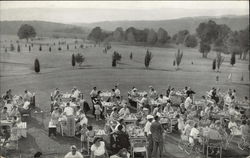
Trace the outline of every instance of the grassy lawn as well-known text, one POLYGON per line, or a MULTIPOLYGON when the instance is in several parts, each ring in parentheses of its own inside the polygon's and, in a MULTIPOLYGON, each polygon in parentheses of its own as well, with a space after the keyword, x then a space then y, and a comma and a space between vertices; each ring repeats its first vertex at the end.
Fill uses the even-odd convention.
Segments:
MULTIPOLYGON (((198 49, 194 49, 182 48, 184 54, 180 68, 177 72, 173 66, 174 54, 178 50, 175 48, 161 48, 137 46, 119 45, 112 45, 112 49, 105 55, 102 51, 104 46, 90 47, 92 44, 83 44, 89 48, 79 49, 74 49, 74 43, 68 52, 65 44, 62 51, 57 51, 58 43, 52 48, 52 52, 48 52, 48 46, 43 46, 43 51, 38 51, 38 45, 34 45, 31 52, 28 52, 28 48, 21 43, 21 53, 15 52, 17 51, 5 53, 3 48, 1 48, 0 59, 0 85, 1 83, 0 93, 3 94, 7 89, 12 89, 13 94, 24 94, 24 88, 36 93, 36 102, 43 111, 49 111, 50 105, 50 94, 57 87, 64 92, 70 92, 74 85, 79 88, 84 94, 86 100, 90 102, 89 94, 93 86, 97 86, 99 90, 111 90, 117 82, 123 96, 127 99, 127 92, 134 86, 141 90, 148 90, 148 86, 151 85, 159 92, 164 94, 168 84, 176 88, 174 89, 182 89, 186 86, 190 86, 197 94, 196 99, 203 95, 214 86, 226 90, 229 88, 236 89, 239 97, 249 96, 249 80, 248 61, 244 61, 236 60, 236 65, 232 67, 229 63, 230 59, 230 55, 225 55, 225 60, 221 67, 221 73, 216 73, 212 71, 212 61, 215 56, 215 52, 211 52, 208 56, 208 59, 202 59, 198 49), (71 55, 78 52, 82 52, 87 59, 79 69, 77 65, 74 69, 71 65, 71 55), (112 68, 111 63, 111 56, 114 51, 118 51, 122 56, 121 61, 116 68, 112 68), (153 53, 153 58, 149 69, 145 69, 144 64, 144 58, 147 48, 153 53), (33 70, 33 65, 35 58, 39 59, 41 67, 41 72, 37 75, 33 70), (227 77, 232 72, 232 82, 227 81, 227 77), (133 60, 129 59, 130 52, 133 52, 133 60), (218 84, 216 81, 216 74, 220 77, 218 84), (244 75, 244 81, 240 81, 242 74, 244 75)), ((58 143, 54 145, 59 147, 58 151, 65 153, 68 149, 70 143, 66 143, 71 141, 65 139, 65 141, 59 141, 51 140, 58 143), (61 146, 60 143, 66 144, 61 146)), ((29 131, 34 139, 42 139, 37 137, 42 130, 29 125, 29 131)), ((9 40, 17 37, 1 36, 1 46, 9 46, 9 40)), ((33 148, 47 151, 50 149, 40 147, 47 144, 42 140, 36 140, 37 147, 33 148)), ((46 39, 45 43, 51 43, 58 40, 46 39)), ((64 39, 68 42, 73 42, 72 39, 64 39)), ((48 117, 45 122, 46 127, 47 121, 48 117)), ((47 134, 41 134, 42 137, 47 134)), ((25 152, 29 152, 28 148, 25 152)))

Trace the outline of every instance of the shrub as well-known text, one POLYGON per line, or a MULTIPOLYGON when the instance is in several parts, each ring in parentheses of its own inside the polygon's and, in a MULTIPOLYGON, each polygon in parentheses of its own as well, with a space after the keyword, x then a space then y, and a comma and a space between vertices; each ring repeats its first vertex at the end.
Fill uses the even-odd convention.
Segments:
POLYGON ((18 45, 17 48, 17 52, 20 52, 20 45, 18 45))
POLYGON ((116 61, 113 57, 112 62, 112 67, 116 67, 116 61))
POLYGON ((177 52, 175 55, 175 59, 177 67, 177 71, 179 68, 179 66, 181 62, 183 55, 183 51, 179 51, 181 50, 179 48, 177 52))
POLYGON ((72 54, 72 55, 72 61, 71 61, 73 68, 75 65, 75 61, 76 63, 75 58, 74 54, 72 54))
POLYGON ((36 73, 39 73, 40 71, 40 64, 38 59, 36 57, 34 64, 34 69, 36 73))
POLYGON ((153 57, 152 55, 152 51, 151 53, 148 49, 145 55, 145 58, 144 63, 146 68, 148 68, 153 57))
POLYGON ((82 64, 85 60, 85 57, 81 54, 79 53, 77 54, 76 54, 75 58, 75 62, 79 64, 80 67, 82 64))
POLYGON ((235 53, 232 53, 230 61, 230 64, 233 66, 236 62, 236 60, 235 53))
POLYGON ((117 60, 115 61, 120 61, 122 57, 121 54, 117 53, 119 52, 114 51, 112 58, 113 59, 117 60))
POLYGON ((134 59, 133 58, 133 53, 131 51, 130 56, 130 60, 134 59))
POLYGON ((10 51, 14 51, 15 49, 14 45, 11 43, 10 47, 10 51))
POLYGON ((185 46, 188 47, 192 48, 196 47, 198 43, 196 37, 193 35, 187 35, 184 41, 185 46))
POLYGON ((217 70, 219 73, 219 70, 225 58, 222 56, 221 57, 221 53, 217 53, 216 62, 217 66, 217 70))
POLYGON ((216 59, 214 59, 212 63, 212 69, 215 70, 216 68, 216 59))
POLYGON ((61 51, 63 49, 60 47, 58 47, 58 51, 61 51))

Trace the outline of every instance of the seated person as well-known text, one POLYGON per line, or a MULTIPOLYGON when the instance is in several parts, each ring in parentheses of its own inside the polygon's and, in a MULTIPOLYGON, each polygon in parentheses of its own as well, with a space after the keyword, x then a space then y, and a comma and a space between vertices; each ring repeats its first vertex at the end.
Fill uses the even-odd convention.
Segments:
POLYGON ((1 133, 0 133, 2 138, 0 138, 4 140, 3 141, 2 147, 6 146, 7 148, 9 144, 8 145, 9 141, 7 140, 9 140, 11 135, 10 130, 9 128, 8 130, 8 126, 2 126, 1 133))
POLYGON ((70 103, 67 103, 65 109, 64 107, 64 112, 63 112, 66 116, 70 116, 74 115, 74 110, 71 106, 70 108, 70 103))
POLYGON ((1 97, 5 100, 12 100, 13 97, 11 89, 10 88, 7 92, 6 90, 6 94, 5 94, 1 97))
POLYGON ((129 158, 130 156, 130 155, 127 149, 124 148, 120 150, 117 154, 110 156, 110 158, 129 158))
POLYGON ((246 140, 246 142, 250 143, 250 137, 249 132, 250 134, 250 130, 249 123, 250 125, 250 120, 248 120, 248 124, 246 120, 243 120, 242 122, 242 126, 241 124, 240 129, 242 134, 242 138, 246 140))
POLYGON ((124 118, 128 116, 130 114, 130 110, 128 108, 126 104, 125 104, 124 103, 123 108, 120 109, 119 114, 120 118, 124 118))
POLYGON ((241 132, 236 122, 235 121, 235 120, 232 116, 228 125, 228 127, 231 132, 230 134, 233 135, 241 135, 241 132))
POLYGON ((93 144, 95 136, 95 131, 93 130, 93 126, 87 126, 87 132, 86 133, 87 139, 90 145, 93 144))
POLYGON ((31 94, 32 93, 27 90, 24 91, 24 96, 23 97, 24 101, 26 101, 31 102, 33 95, 31 94))
POLYGON ((124 120, 125 119, 120 119, 114 130, 117 131, 118 131, 119 124, 120 125, 124 126, 123 127, 122 129, 125 133, 126 129, 126 126, 124 120))
POLYGON ((177 117, 178 125, 178 129, 179 131, 183 131, 184 127, 185 129, 184 119, 182 115, 177 114, 176 119, 177 117))
POLYGON ((189 138, 189 142, 192 146, 198 143, 199 142, 198 138, 199 134, 199 130, 196 128, 198 127, 197 123, 195 123, 190 132, 189 138))
POLYGON ((61 115, 58 107, 55 107, 55 108, 52 113, 51 116, 51 121, 52 121, 54 125, 58 125, 58 123, 60 116, 61 115))
POLYGON ((124 133, 123 126, 121 125, 118 126, 118 131, 115 132, 116 137, 115 142, 115 150, 118 151, 124 148, 128 150, 129 150, 130 146, 130 143, 128 134, 125 132, 124 133))
POLYGON ((7 107, 4 107, 1 112, 0 116, 1 120, 8 120, 9 119, 9 115, 7 111, 7 107))
POLYGON ((91 158, 104 158, 108 157, 108 153, 107 152, 104 141, 102 141, 102 138, 100 138, 96 137, 93 142, 93 145, 91 147, 91 158))
POLYGON ((5 107, 7 107, 7 112, 10 113, 11 109, 12 111, 13 105, 11 102, 11 100, 7 100, 7 104, 6 102, 5 107))
POLYGON ((65 158, 83 158, 82 154, 78 151, 77 150, 76 146, 74 145, 71 146, 71 151, 67 153, 64 157, 65 158))
POLYGON ((13 117, 18 115, 20 113, 16 105, 15 104, 9 114, 9 117, 13 117))
POLYGON ((159 106, 155 107, 152 113, 153 116, 159 116, 160 118, 161 115, 161 111, 160 113, 161 109, 160 110, 161 105, 157 105, 159 106))
POLYGON ((119 117, 118 109, 115 107, 114 108, 113 106, 112 111, 110 115, 110 119, 115 120, 113 121, 118 121, 119 117))
POLYGON ((167 103, 168 99, 165 95, 164 97, 163 94, 160 94, 159 98, 158 99, 158 100, 160 104, 164 104, 167 103))

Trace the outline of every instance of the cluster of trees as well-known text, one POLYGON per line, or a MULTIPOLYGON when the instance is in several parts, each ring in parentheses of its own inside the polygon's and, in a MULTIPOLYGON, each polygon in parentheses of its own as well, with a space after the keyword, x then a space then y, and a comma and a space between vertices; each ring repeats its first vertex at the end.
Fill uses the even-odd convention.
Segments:
POLYGON ((77 55, 73 54, 72 53, 72 58, 71 63, 74 68, 77 62, 78 66, 79 64, 79 68, 85 60, 85 58, 83 54, 79 53, 75 54, 77 55))
POLYGON ((223 24, 216 24, 214 21, 210 20, 208 22, 204 23, 200 23, 200 24, 196 30, 197 36, 199 37, 200 41, 200 46, 199 50, 202 54, 202 57, 207 58, 208 53, 212 50, 213 50, 220 53, 233 54, 238 54, 240 55, 240 59, 246 59, 246 56, 249 51, 249 25, 246 29, 238 31, 232 31, 227 25, 223 24))
POLYGON ((92 40, 98 43, 106 41, 118 41, 116 42, 126 41, 132 43, 139 42, 146 43, 150 45, 159 44, 164 44, 170 41, 171 37, 169 35, 167 31, 160 27, 156 33, 153 29, 142 29, 144 30, 137 29, 133 27, 130 27, 124 31, 123 28, 120 27, 116 28, 116 30, 112 32, 107 32, 103 31, 100 27, 95 27, 91 32, 88 37, 89 40, 92 40))
POLYGON ((120 56, 122 55, 117 52, 115 50, 112 56, 112 67, 116 67, 117 61, 121 61, 122 56, 120 56))

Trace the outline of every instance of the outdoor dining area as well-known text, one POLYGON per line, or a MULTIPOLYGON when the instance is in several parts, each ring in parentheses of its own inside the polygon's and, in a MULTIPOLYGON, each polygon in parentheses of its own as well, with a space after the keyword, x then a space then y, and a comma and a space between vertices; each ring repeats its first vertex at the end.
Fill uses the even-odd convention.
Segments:
MULTIPOLYGON (((182 90, 176 90, 169 86, 165 93, 159 93, 150 85, 148 91, 143 90, 139 91, 134 86, 128 93, 127 100, 121 93, 117 85, 111 91, 103 90, 97 90, 97 87, 93 87, 88 97, 81 92, 76 86, 69 92, 63 92, 57 88, 51 93, 50 98, 51 103, 50 107, 48 127, 48 136, 53 138, 59 136, 77 138, 76 140, 81 142, 81 146, 79 149, 83 156, 90 156, 95 154, 96 138, 105 144, 105 148, 110 157, 115 157, 119 153, 126 153, 126 157, 145 157, 149 158, 153 156, 164 157, 163 147, 165 143, 165 138, 173 136, 178 139, 177 145, 180 150, 188 155, 205 155, 205 157, 223 157, 223 155, 231 146, 236 147, 243 151, 249 151, 249 139, 250 123, 249 118, 250 112, 249 99, 246 97, 243 99, 236 95, 236 91, 230 89, 226 92, 222 93, 219 89, 213 88, 201 97, 199 99, 190 87, 186 87, 182 90), (91 102, 87 101, 90 96, 91 102)), ((17 144, 18 140, 27 137, 27 122, 25 122, 25 110, 30 108, 25 107, 28 100, 30 102, 29 106, 34 106, 32 100, 35 96, 25 90, 25 94, 23 98, 20 96, 11 96, 9 92, 3 97, 3 105, 1 113, 1 147, 6 147, 13 142, 17 144), (17 105, 18 109, 14 115, 12 115, 17 105)))
POLYGON ((24 90, 24 94, 22 95, 12 95, 12 91, 11 89, 7 91, 6 92, 6 93, 2 95, 1 100, 1 105, 0 110, 1 108, 0 119, 0 150, 3 154, 9 151, 14 151, 18 150, 18 140, 23 139, 27 138, 27 118, 32 116, 31 115, 31 109, 36 106, 35 105, 35 94, 28 91, 29 90, 24 90))

